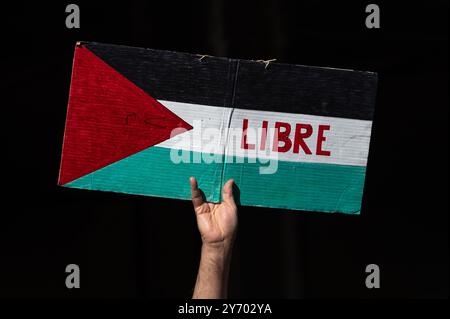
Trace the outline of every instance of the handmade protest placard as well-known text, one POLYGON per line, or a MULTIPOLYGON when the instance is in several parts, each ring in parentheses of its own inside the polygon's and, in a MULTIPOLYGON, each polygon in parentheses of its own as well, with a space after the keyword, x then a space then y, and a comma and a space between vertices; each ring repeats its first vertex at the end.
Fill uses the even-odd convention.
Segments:
POLYGON ((195 176, 208 201, 221 201, 221 186, 232 177, 240 190, 239 202, 243 205, 259 206, 300 210, 360 214, 371 131, 377 83, 376 73, 358 71, 242 60, 87 42, 76 44, 60 171, 59 184, 68 187, 183 199, 190 199, 189 176, 195 176))

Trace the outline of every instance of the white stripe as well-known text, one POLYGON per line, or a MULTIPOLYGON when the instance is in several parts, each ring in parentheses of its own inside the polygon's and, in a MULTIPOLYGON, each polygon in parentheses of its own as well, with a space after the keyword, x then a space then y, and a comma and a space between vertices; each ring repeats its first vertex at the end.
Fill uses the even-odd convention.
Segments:
MULTIPOLYGON (((242 157, 265 159, 276 159, 282 161, 321 163, 347 165, 366 166, 367 160, 372 122, 364 120, 275 112, 269 112, 254 110, 235 109, 178 102, 160 100, 161 103, 195 128, 190 131, 176 136, 157 145, 161 147, 186 150, 207 153, 234 155, 242 157), (299 153, 294 153, 292 148, 286 153, 272 152, 274 125, 277 121, 291 124, 290 140, 294 141, 295 128, 297 123, 310 124, 313 129, 313 134, 305 142, 312 153, 311 155, 305 154, 301 148, 299 153), (323 135, 326 139, 322 144, 322 149, 331 152, 330 156, 316 155, 318 125, 330 125, 330 130, 324 131, 323 135), (255 151, 241 149, 243 119, 248 119, 248 143, 257 145, 255 151), (269 122, 266 146, 266 151, 259 151, 258 147, 261 136, 261 127, 264 120, 269 122)), ((280 141, 280 146, 284 145, 280 141)))

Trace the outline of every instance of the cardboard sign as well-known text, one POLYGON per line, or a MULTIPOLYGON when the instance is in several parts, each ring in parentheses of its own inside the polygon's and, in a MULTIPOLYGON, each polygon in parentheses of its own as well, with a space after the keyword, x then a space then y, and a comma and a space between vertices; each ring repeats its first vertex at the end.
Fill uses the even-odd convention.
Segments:
POLYGON ((242 205, 260 206, 301 210, 356 214, 360 212, 371 131, 377 80, 376 73, 231 59, 95 43, 77 43, 75 53, 59 180, 60 186, 182 199, 190 199, 189 176, 195 176, 208 201, 217 202, 221 200, 221 186, 232 177, 240 191, 239 200, 242 205))

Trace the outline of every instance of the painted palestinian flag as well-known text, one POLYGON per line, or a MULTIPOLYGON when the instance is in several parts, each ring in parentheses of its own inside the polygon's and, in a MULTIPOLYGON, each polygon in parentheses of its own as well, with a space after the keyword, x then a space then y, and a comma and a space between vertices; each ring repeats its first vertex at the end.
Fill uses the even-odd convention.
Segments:
POLYGON ((195 176, 208 201, 217 202, 221 200, 221 186, 232 177, 240 190, 239 201, 243 205, 355 214, 360 213, 376 93, 377 77, 375 73, 336 69, 231 59, 95 43, 77 43, 75 52, 60 171, 59 184, 68 187, 190 200, 189 176, 195 176))

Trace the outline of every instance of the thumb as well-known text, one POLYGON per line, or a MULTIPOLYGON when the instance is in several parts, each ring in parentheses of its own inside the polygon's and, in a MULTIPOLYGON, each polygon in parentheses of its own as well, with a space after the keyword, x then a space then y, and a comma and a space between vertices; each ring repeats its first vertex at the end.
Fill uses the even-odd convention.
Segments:
POLYGON ((204 204, 202 193, 198 187, 198 185, 196 180, 194 177, 190 177, 191 192, 192 196, 192 202, 195 210, 196 209, 199 207, 204 204))
POLYGON ((229 179, 225 184, 222 189, 222 196, 223 202, 224 202, 233 206, 236 206, 234 198, 233 191, 234 180, 233 179, 229 179))

